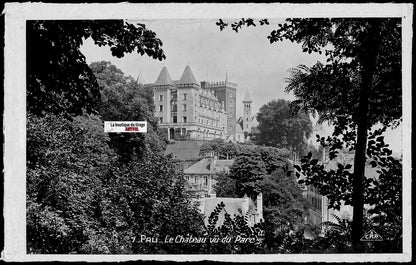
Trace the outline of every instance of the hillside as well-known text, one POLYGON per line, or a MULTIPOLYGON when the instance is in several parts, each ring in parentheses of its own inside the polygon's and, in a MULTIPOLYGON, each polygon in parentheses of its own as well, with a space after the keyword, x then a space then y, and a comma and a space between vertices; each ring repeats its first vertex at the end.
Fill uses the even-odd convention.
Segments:
POLYGON ((199 158, 200 158, 199 154, 201 146, 206 142, 202 141, 178 141, 171 144, 168 144, 166 147, 165 155, 172 154, 175 159, 186 161, 191 160, 195 160, 199 158))

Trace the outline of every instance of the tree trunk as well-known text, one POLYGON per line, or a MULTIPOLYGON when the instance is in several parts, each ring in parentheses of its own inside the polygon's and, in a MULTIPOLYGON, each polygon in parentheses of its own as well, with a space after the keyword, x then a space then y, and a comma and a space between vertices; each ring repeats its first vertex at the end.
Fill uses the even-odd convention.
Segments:
POLYGON ((366 42, 363 45, 362 53, 360 57, 360 61, 362 65, 362 82, 360 88, 360 94, 358 110, 357 133, 357 139, 354 163, 353 188, 353 211, 352 236, 353 252, 363 252, 363 245, 360 239, 363 235, 363 222, 364 200, 364 176, 366 157, 367 131, 369 126, 368 119, 369 94, 371 90, 373 77, 375 69, 380 39, 379 33, 380 27, 380 21, 375 19, 369 22, 369 28, 366 42))

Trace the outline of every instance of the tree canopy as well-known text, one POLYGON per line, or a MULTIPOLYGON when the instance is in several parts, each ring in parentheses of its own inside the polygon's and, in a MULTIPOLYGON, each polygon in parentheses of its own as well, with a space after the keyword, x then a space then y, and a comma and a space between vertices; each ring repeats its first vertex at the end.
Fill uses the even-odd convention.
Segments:
MULTIPOLYGON (((401 121, 402 114, 401 109, 401 57, 401 18, 289 18, 267 37, 271 43, 287 40, 301 44, 303 51, 309 53, 316 52, 325 54, 327 58, 326 65, 319 62, 312 67, 300 66, 291 70, 287 91, 293 91, 298 100, 294 102, 298 108, 318 113, 321 120, 331 120, 335 126, 333 137, 327 138, 332 158, 336 156, 336 150, 345 147, 355 150, 354 165, 354 171, 350 180, 344 183, 338 183, 344 192, 348 189, 345 185, 352 186, 352 204, 354 208, 352 231, 352 238, 354 251, 363 251, 361 239, 363 232, 363 210, 367 181, 364 177, 366 158, 368 132, 374 124, 380 123, 384 126, 397 126, 401 121)), ((232 29, 236 31, 243 26, 257 26, 253 19, 242 19, 231 24, 232 29)), ((217 23, 221 31, 229 25, 220 19, 217 23)), ((313 164, 308 164, 310 159, 306 158, 303 163, 305 167, 317 165, 313 159, 313 164)), ((319 184, 317 179, 311 177, 312 182, 319 184)), ((326 139, 320 139, 322 144, 326 139)), ((260 25, 265 24, 261 19, 260 25)))
POLYGON ((154 115, 153 91, 146 89, 133 78, 129 76, 125 76, 123 72, 109 62, 102 61, 91 63, 90 67, 100 87, 101 98, 96 105, 96 109, 104 121, 147 121, 147 134, 110 134, 110 145, 116 150, 122 161, 129 161, 135 158, 144 158, 148 152, 162 152, 166 146, 159 133, 154 115))
POLYGON ((85 39, 92 38, 97 46, 109 46, 113 56, 121 57, 136 50, 141 55, 145 54, 155 59, 161 60, 165 58, 161 40, 157 38, 154 32, 146 28, 144 24, 133 25, 122 20, 74 20, 68 21, 46 20, 28 20, 27 25, 26 41, 27 45, 27 110, 39 116, 45 113, 64 114, 82 114, 84 110, 91 114, 95 109, 95 104, 100 97, 99 86, 91 70, 86 63, 85 56, 81 53, 80 47, 85 39))
POLYGON ((94 63, 89 67, 79 49, 84 39, 91 37, 98 46, 109 45, 113 55, 119 57, 136 49, 141 54, 146 54, 156 59, 164 59, 161 43, 154 33, 141 24, 137 26, 119 20, 105 21, 75 21, 27 21, 27 36, 28 79, 27 95, 28 101, 27 132, 27 253, 56 254, 70 253, 105 254, 162 253, 168 251, 175 254, 190 251, 190 247, 165 246, 161 248, 156 245, 140 244, 136 237, 142 234, 201 234, 203 230, 202 216, 186 191, 181 171, 173 161, 161 155, 164 146, 157 133, 157 127, 153 115, 153 96, 135 81, 107 62, 94 63), (144 135, 109 135, 103 131, 103 120, 148 120, 148 133, 144 135))
POLYGON ((282 99, 271 101, 261 107, 256 117, 257 121, 259 122, 258 129, 259 133, 256 137, 256 144, 285 148, 292 150, 301 151, 306 148, 306 142, 312 132, 312 123, 309 117, 306 113, 299 113, 293 112, 290 107, 290 102, 282 99))

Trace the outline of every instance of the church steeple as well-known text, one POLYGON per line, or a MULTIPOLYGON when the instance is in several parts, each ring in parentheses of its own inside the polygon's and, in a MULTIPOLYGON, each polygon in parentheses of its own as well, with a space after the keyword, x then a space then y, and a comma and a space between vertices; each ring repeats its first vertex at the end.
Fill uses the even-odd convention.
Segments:
POLYGON ((250 97, 248 89, 247 88, 246 93, 244 99, 242 102, 245 103, 252 103, 251 97, 250 97))
POLYGON ((243 102, 243 132, 247 132, 250 133, 251 131, 251 123, 252 119, 251 114, 251 105, 252 101, 250 97, 248 89, 247 88, 245 96, 242 102, 243 102))

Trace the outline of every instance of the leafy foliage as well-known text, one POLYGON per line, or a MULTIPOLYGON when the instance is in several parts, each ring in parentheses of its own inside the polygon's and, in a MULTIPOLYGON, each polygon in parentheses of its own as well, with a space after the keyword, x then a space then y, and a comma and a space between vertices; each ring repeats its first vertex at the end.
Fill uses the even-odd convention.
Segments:
POLYGON ((147 121, 148 125, 146 134, 130 134, 114 133, 110 134, 110 146, 116 150, 120 157, 121 161, 126 162, 130 161, 134 158, 145 158, 148 153, 155 152, 163 152, 165 145, 158 132, 156 119, 153 115, 154 111, 153 92, 146 89, 130 76, 125 76, 122 71, 109 62, 102 61, 92 63, 90 66, 99 84, 102 97, 97 104, 97 110, 104 121, 147 121))
POLYGON ((102 121, 96 116, 77 116, 71 121, 51 114, 44 118, 28 115, 28 154, 36 157, 28 159, 27 188, 28 252, 33 253, 155 253, 160 249, 137 243, 133 238, 141 234, 156 234, 165 235, 169 233, 182 234, 191 233, 198 234, 202 230, 201 215, 185 190, 183 177, 175 162, 156 153, 149 154, 145 160, 135 160, 127 164, 120 164, 115 153, 108 145, 109 139, 102 129, 102 121))
POLYGON ((28 150, 27 165, 27 207, 28 225, 27 230, 29 251, 45 253, 66 253, 78 250, 87 237, 84 232, 97 223, 92 217, 100 186, 100 176, 107 166, 114 159, 114 154, 107 144, 108 138, 103 132, 101 122, 96 116, 84 116, 78 117, 71 121, 65 119, 61 116, 48 115, 42 119, 28 114, 27 146, 28 150))
POLYGON ((306 147, 306 141, 309 137, 312 131, 312 123, 308 115, 304 113, 299 113, 293 112, 290 107, 290 102, 282 99, 274 100, 262 106, 259 111, 256 118, 259 123, 258 127, 259 133, 256 137, 256 143, 260 145, 275 146, 273 147, 285 148, 302 152, 306 147))
POLYGON ((97 46, 109 46, 113 55, 119 58, 136 50, 141 56, 145 54, 155 59, 163 60, 165 56, 161 48, 162 44, 154 32, 148 29, 142 24, 135 25, 119 20, 82 20, 60 21, 55 20, 43 21, 27 21, 27 101, 28 111, 36 115, 42 115, 46 113, 78 115, 86 111, 91 114, 95 109, 95 104, 100 97, 98 84, 91 70, 86 63, 85 57, 80 51, 83 40, 91 37, 97 46))
POLYGON ((208 221, 207 230, 206 232, 208 241, 204 253, 221 254, 253 254, 264 253, 264 230, 263 223, 258 223, 251 227, 248 223, 248 217, 239 215, 232 217, 225 211, 225 205, 222 201, 216 207, 209 217, 208 221), (219 215, 221 211, 225 212, 223 224, 217 225, 219 215), (211 240, 216 238, 218 239, 217 243, 211 243, 211 240), (240 239, 250 239, 250 241, 244 241, 240 239))
MULTIPOLYGON (((288 19, 268 36, 270 43, 286 40, 293 42, 301 43, 303 51, 309 53, 316 52, 325 54, 327 58, 326 64, 318 63, 311 67, 301 65, 297 68, 291 70, 287 91, 293 91, 298 100, 294 102, 298 109, 302 109, 319 114, 320 120, 331 120, 335 126, 332 140, 342 135, 349 148, 356 151, 354 162, 354 171, 352 180, 346 173, 337 174, 343 176, 341 186, 331 187, 337 192, 342 191, 337 196, 342 196, 348 201, 349 183, 352 182, 353 186, 351 199, 354 206, 354 216, 352 233, 353 243, 355 251, 362 251, 360 241, 363 231, 363 208, 369 180, 364 178, 365 157, 368 131, 373 125, 380 124, 394 127, 400 124, 402 114, 401 109, 401 23, 400 18, 295 18, 288 19)), ((312 181, 317 183, 328 178, 328 174, 316 168, 312 181)), ((335 141, 331 151, 336 155, 335 149, 340 149, 341 141, 335 141)), ((219 20, 218 24, 221 30, 229 24, 219 20)), ((248 26, 246 19, 240 24, 248 26)), ((311 164, 306 161, 304 170, 311 164)), ((375 165, 379 162, 372 160, 371 164, 375 165)), ((397 166, 393 165, 392 171, 396 171, 397 166)))
POLYGON ((263 227, 265 234, 264 242, 267 250, 272 253, 286 253, 285 251, 289 251, 288 253, 299 253, 297 247, 283 246, 285 250, 279 249, 285 239, 289 241, 293 234, 288 231, 303 231, 303 218, 306 212, 308 205, 302 194, 302 191, 291 174, 292 169, 287 159, 285 151, 282 156, 277 150, 277 148, 256 146, 249 152, 240 154, 236 159, 228 174, 219 176, 215 189, 218 196, 229 197, 240 197, 246 194, 254 198, 260 192, 262 191, 264 220, 263 227))

